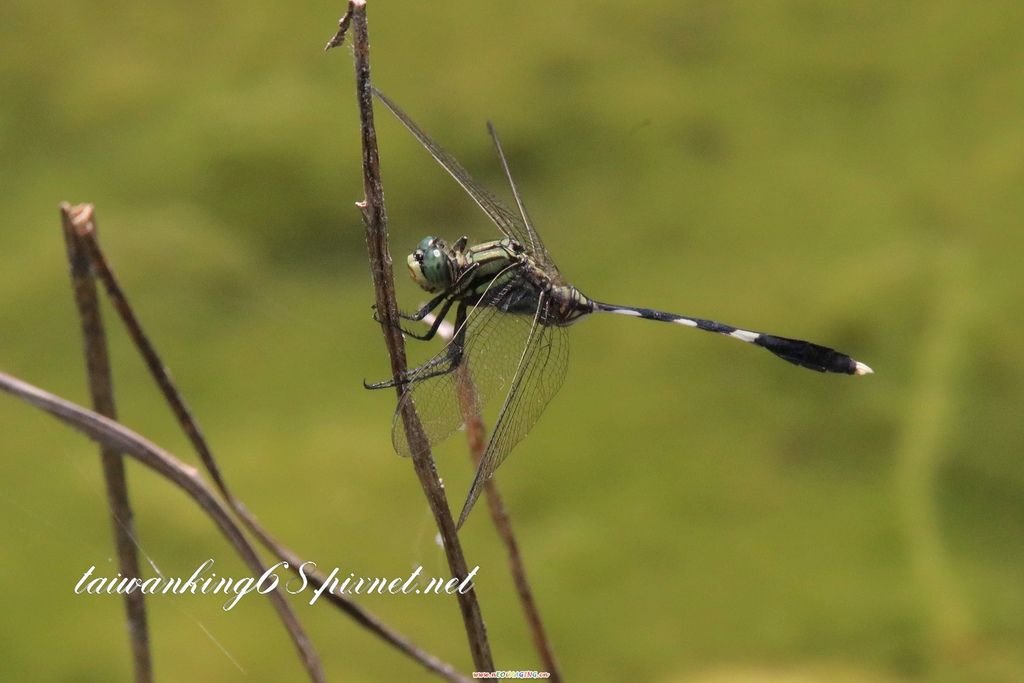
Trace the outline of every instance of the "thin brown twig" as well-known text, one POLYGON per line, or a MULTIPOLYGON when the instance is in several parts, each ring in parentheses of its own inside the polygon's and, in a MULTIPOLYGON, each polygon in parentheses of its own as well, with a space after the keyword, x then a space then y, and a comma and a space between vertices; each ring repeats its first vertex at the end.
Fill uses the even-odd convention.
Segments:
MULTIPOLYGON (((232 518, 227 507, 219 501, 216 493, 202 479, 197 470, 119 423, 8 375, 0 372, 0 390, 11 394, 46 412, 94 440, 103 447, 132 457, 159 473, 187 493, 214 522, 255 576, 261 576, 267 569, 242 531, 232 518)), ((297 649, 301 660, 311 680, 320 683, 326 680, 319 657, 281 590, 278 588, 269 592, 268 596, 297 649)))
POLYGON ((343 44, 345 36, 346 36, 350 26, 354 12, 351 1, 347 10, 339 21, 339 26, 335 34, 327 43, 324 48, 324 52, 343 44))
MULTIPOLYGON (((556 683, 562 679, 552 648, 543 625, 511 522, 495 479, 491 478, 485 484, 484 489, 493 523, 506 549, 509 567, 531 636, 542 666, 550 675, 550 680, 556 683)), ((486 430, 479 412, 475 386, 468 365, 463 362, 456 370, 456 382, 460 407, 464 420, 470 455, 474 465, 478 467, 487 447, 486 430)))
MULTIPOLYGON (((485 484, 484 490, 492 520, 506 549, 510 570, 531 636, 543 667, 551 675, 549 680, 557 682, 561 680, 561 674, 551 645, 544 628, 534 596, 527 577, 525 567, 507 510, 495 478, 491 478, 485 484)), ((487 434, 479 408, 479 401, 469 364, 464 363, 457 366, 455 380, 460 411, 464 421, 469 453, 474 466, 478 467, 487 447, 487 434)), ((450 342, 454 331, 451 325, 444 323, 437 328, 437 334, 446 342, 450 342)), ((432 313, 424 317, 423 323, 431 327, 436 321, 436 316, 432 313)))
MULTIPOLYGON (((358 203, 363 215, 372 277, 376 296, 376 306, 389 356, 403 423, 413 457, 414 468, 440 533, 452 576, 462 579, 468 576, 468 569, 455 526, 421 423, 412 402, 402 400, 408 388, 402 381, 407 368, 403 337, 400 329, 388 241, 387 221, 380 170, 380 162, 373 117, 369 54, 369 41, 364 0, 350 0, 347 13, 339 22, 339 29, 326 47, 331 48, 342 44, 349 24, 353 25, 357 100, 359 105, 364 177, 364 200, 358 203)), ((494 667, 484 623, 475 590, 471 588, 457 596, 475 667, 481 671, 493 671, 494 667)))
MULTIPOLYGON (((113 306, 126 328, 133 343, 139 351, 161 392, 218 490, 243 523, 262 545, 280 559, 288 562, 289 570, 296 574, 307 561, 275 538, 231 491, 221 473, 208 442, 152 342, 148 337, 118 281, 98 241, 92 207, 87 204, 88 210, 77 212, 74 230, 98 277, 104 285, 113 306)), ((422 665, 428 670, 452 681, 466 680, 453 666, 416 646, 410 639, 386 625, 374 615, 349 599, 332 591, 325 591, 322 595, 333 605, 362 626, 422 665)), ((325 575, 306 564, 303 574, 314 589, 318 589, 328 580, 325 575)))
MULTIPOLYGON (((95 282, 89 262, 73 226, 75 211, 69 204, 63 203, 60 208, 71 282, 82 331, 88 383, 93 407, 96 412, 116 421, 116 411, 106 338, 99 307, 95 282)), ((119 452, 101 444, 100 453, 108 505, 118 558, 120 572, 124 577, 141 578, 140 564, 135 543, 136 535, 123 458, 119 452)), ((150 683, 153 679, 144 593, 139 590, 123 594, 133 665, 134 680, 138 683, 150 683)))
POLYGON ((87 204, 79 206, 73 222, 74 230, 90 261, 96 275, 103 284, 112 304, 164 396, 217 487, 228 499, 231 495, 202 433, 190 410, 175 387, 168 370, 159 357, 154 346, 145 334, 99 245, 92 205, 87 204))

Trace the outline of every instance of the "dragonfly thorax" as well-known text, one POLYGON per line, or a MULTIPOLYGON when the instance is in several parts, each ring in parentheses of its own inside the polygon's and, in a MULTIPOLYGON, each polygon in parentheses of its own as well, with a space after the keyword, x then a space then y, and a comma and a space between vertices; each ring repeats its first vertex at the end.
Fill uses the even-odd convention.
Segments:
POLYGON ((420 287, 429 292, 439 292, 449 287, 452 281, 453 273, 452 257, 448 245, 440 238, 429 236, 422 239, 415 251, 408 256, 407 261, 411 277, 420 287))
POLYGON ((459 283, 459 298, 477 296, 489 289, 494 279, 500 276, 511 277, 514 266, 529 263, 524 247, 513 239, 490 241, 468 246, 468 237, 463 236, 450 245, 440 238, 429 236, 421 241, 414 252, 407 259, 410 275, 415 282, 428 292, 435 293, 450 291, 459 283))

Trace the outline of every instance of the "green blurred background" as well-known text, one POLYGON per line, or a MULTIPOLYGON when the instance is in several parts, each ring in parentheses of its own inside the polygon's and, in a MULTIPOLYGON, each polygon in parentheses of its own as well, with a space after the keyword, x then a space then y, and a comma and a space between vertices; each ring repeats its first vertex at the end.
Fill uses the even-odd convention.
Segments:
MULTIPOLYGON (((722 338, 615 317, 587 321, 572 330, 573 356, 565 387, 499 476, 558 659, 571 681, 1024 681, 1024 440, 1020 256, 1024 177, 1024 16, 1020 3, 650 2, 370 2, 374 80, 485 183, 500 189, 501 177, 483 122, 496 122, 533 217, 566 276, 593 297, 707 317, 834 345, 871 364, 878 374, 864 379, 816 375, 722 338)), ((414 473, 390 448, 393 393, 364 391, 360 381, 388 375, 381 335, 370 316, 371 291, 356 200, 362 195, 351 55, 348 48, 322 54, 343 4, 69 2, 56 6, 6 0, 0 10, 0 369, 80 402, 86 401, 79 333, 67 282, 56 204, 95 201, 105 249, 213 445, 232 487, 275 533, 319 564, 365 575, 448 574, 414 473)), ((102 483, 92 445, 18 402, 0 398, 1 679, 13 681, 126 681, 131 672, 119 600, 72 595, 73 583, 90 564, 114 573, 102 483)), ((293 648, 265 600, 250 598, 226 614, 216 598, 148 600, 155 666, 162 681, 299 680, 293 648)), ((488 239, 496 234, 473 204, 384 111, 377 111, 394 255, 399 262, 425 233, 488 239)), ((129 467, 141 548, 165 576, 187 575, 207 557, 227 576, 243 571, 222 538, 182 495, 133 462, 129 467)), ((496 537, 481 506, 463 533, 499 668, 538 668, 496 537)), ((425 679, 421 669, 328 607, 295 602, 334 681, 425 679)), ((454 599, 390 597, 361 598, 360 603, 464 672, 472 669, 454 599)), ((109 316, 122 421, 187 459, 191 454, 122 334, 109 316)), ((471 473, 461 437, 436 453, 453 504, 460 505, 471 473)), ((401 301, 410 309, 424 298, 399 270, 401 301)))

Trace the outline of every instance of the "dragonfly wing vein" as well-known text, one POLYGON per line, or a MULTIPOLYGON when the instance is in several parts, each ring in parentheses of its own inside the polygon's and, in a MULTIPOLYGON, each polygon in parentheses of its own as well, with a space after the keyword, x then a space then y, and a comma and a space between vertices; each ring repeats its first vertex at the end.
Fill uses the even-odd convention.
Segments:
MULTIPOLYGON (((523 284, 514 279, 487 292, 476 305, 460 304, 468 309, 464 325, 464 343, 461 354, 452 350, 458 342, 459 333, 433 358, 411 371, 409 378, 410 387, 402 401, 414 402, 429 443, 435 445, 443 441, 462 426, 464 420, 458 398, 455 369, 462 363, 466 365, 476 387, 476 408, 482 413, 494 398, 505 396, 515 371, 515 363, 520 356, 527 337, 532 316, 505 313, 509 301, 517 301, 522 294, 523 284)), ((404 456, 412 456, 398 406, 393 420, 392 439, 396 452, 404 456)))
POLYGON ((382 92, 374 88, 373 93, 413 135, 430 154, 466 192, 504 235, 530 248, 534 243, 540 248, 535 251, 534 257, 547 268, 553 269, 554 265, 534 231, 526 225, 521 217, 509 209, 489 191, 479 184, 460 163, 429 136, 396 104, 382 92))
POLYGON ((547 263, 553 264, 547 254, 542 241, 535 229, 522 201, 517 185, 514 180, 497 131, 492 123, 488 122, 488 129, 499 158, 504 174, 512 192, 524 227, 528 236, 527 246, 536 254, 543 254, 547 263))
POLYGON ((463 524, 487 482, 513 449, 534 426, 547 405, 563 384, 568 364, 568 340, 565 327, 545 325, 540 321, 550 318, 545 308, 552 303, 543 297, 531 322, 521 355, 517 357, 517 366, 485 453, 478 468, 459 519, 459 527, 463 524))

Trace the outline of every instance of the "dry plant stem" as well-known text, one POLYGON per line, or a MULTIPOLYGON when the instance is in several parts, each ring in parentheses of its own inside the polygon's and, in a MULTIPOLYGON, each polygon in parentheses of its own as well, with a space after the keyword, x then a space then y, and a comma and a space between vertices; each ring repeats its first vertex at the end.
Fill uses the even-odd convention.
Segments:
MULTIPOLYGON (((87 256, 73 227, 75 210, 65 202, 61 207, 62 224, 73 291, 82 330, 88 382, 93 407, 96 412, 111 419, 117 419, 105 332, 100 313, 95 283, 87 256)), ((112 526, 119 562, 119 571, 124 577, 142 578, 135 541, 136 536, 123 459, 120 453, 113 449, 100 445, 100 453, 112 526)), ((144 593, 138 591, 123 594, 133 662, 134 680, 138 683, 148 683, 153 680, 144 593)))
MULTIPOLYGON (((103 447, 132 457, 165 477, 188 494, 214 522, 255 576, 259 576, 266 570, 256 552, 215 493, 201 478, 196 469, 183 463, 172 455, 117 422, 23 382, 4 373, 0 373, 0 390, 16 396, 48 413, 94 440, 103 447)), ((280 589, 270 592, 268 596, 299 652, 301 660, 311 680, 318 683, 326 681, 319 658, 280 589)))
POLYGON ((176 389, 168 370, 159 357, 153 345, 145 334, 126 297, 115 277, 98 243, 92 205, 82 205, 75 216, 73 226, 80 243, 88 256, 96 275, 104 285, 113 306, 122 320, 130 336, 176 417, 216 485, 226 498, 231 498, 226 484, 200 430, 189 409, 176 389))
MULTIPOLYGON (((543 669, 550 673, 550 680, 556 683, 561 680, 561 674, 545 631, 526 573, 525 567, 511 523, 495 479, 491 478, 485 485, 484 489, 493 523, 506 549, 510 570, 524 614, 543 669)), ((478 467, 486 449, 486 431, 477 407, 476 389, 467 365, 462 363, 458 368, 456 380, 460 409, 464 419, 469 449, 474 465, 478 467)))
MULTIPOLYGON (((543 668, 551 674, 550 681, 557 683, 562 680, 560 671, 542 621, 533 595, 515 536, 502 497, 493 478, 484 487, 493 523, 506 548, 510 570, 529 629, 543 668)), ((474 454, 474 464, 478 465, 483 454, 482 450, 474 454)))
MULTIPOLYGON (((550 673, 550 681, 557 683, 562 680, 552 647, 545 630, 533 595, 515 536, 502 497, 493 478, 484 487, 493 523, 506 548, 510 570, 529 629, 543 669, 550 673)), ((482 450, 473 453, 474 464, 478 466, 484 451, 482 450)))
MULTIPOLYGON (((280 542, 265 529, 243 503, 232 494, 220 472, 211 449, 201 430, 153 345, 143 329, 106 258, 97 239, 92 207, 87 205, 76 212, 73 228, 81 246, 104 285, 113 305, 183 430, 219 491, 244 524, 263 546, 280 559, 287 562, 291 571, 296 574, 305 561, 302 557, 280 542)), ((449 680, 465 680, 451 665, 420 649, 406 637, 387 626, 375 616, 344 596, 326 591, 326 599, 361 625, 431 671, 449 680)), ((325 574, 306 565, 305 574, 313 589, 319 589, 326 580, 325 574)))
MULTIPOLYGON (((373 118, 369 55, 369 43, 364 0, 350 0, 348 11, 339 23, 339 30, 328 44, 328 48, 341 45, 350 22, 353 29, 357 96, 360 113, 364 179, 364 200, 358 204, 362 211, 378 312, 391 363, 392 376, 398 381, 403 377, 407 367, 403 337, 399 326, 392 268, 388 245, 386 212, 384 205, 379 156, 373 118)), ((452 576, 462 578, 468 577, 468 570, 448 504, 426 438, 412 402, 401 400, 407 390, 406 384, 396 383, 396 391, 402 408, 401 415, 410 445, 414 467, 440 533, 452 576)), ((482 671, 493 671, 494 667, 484 623, 474 587, 457 596, 475 667, 482 671)))

